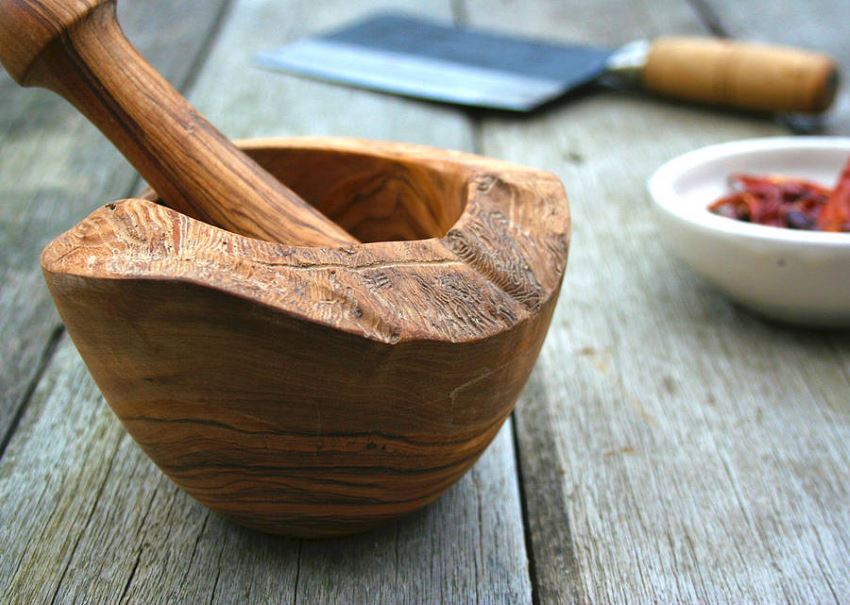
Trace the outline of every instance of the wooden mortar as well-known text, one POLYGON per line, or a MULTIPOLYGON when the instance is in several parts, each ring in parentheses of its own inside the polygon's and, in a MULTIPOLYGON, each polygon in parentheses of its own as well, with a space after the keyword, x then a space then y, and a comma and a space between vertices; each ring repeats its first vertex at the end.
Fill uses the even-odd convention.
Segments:
POLYGON ((0 61, 20 84, 44 86, 66 97, 97 125, 162 196, 109 203, 48 245, 41 258, 46 280, 66 327, 109 404, 139 444, 165 473, 203 504, 246 525, 266 531, 308 537, 337 535, 362 530, 430 503, 474 462, 503 424, 531 370, 547 330, 565 268, 569 237, 569 217, 564 190, 555 176, 491 159, 415 146, 336 139, 276 140, 243 143, 247 155, 220 134, 142 59, 120 32, 113 0, 0 0, 0 61))
POLYGON ((41 260, 47 283, 68 330, 105 397, 132 436, 166 474, 204 505, 245 525, 268 532, 307 537, 333 536, 362 530, 417 509, 434 500, 475 462, 509 415, 535 361, 549 325, 566 264, 570 221, 563 187, 553 175, 478 156, 409 145, 322 138, 244 142, 241 146, 253 159, 365 243, 339 248, 295 247, 243 237, 196 220, 146 199, 126 199, 101 208, 47 246, 41 260))

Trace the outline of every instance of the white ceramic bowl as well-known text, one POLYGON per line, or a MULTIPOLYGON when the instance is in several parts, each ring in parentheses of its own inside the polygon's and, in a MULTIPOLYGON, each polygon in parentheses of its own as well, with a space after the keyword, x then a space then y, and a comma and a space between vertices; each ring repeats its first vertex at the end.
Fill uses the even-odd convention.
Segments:
POLYGON ((672 251, 700 275, 740 303, 772 318, 804 325, 826 327, 850 327, 850 234, 792 230, 742 222, 713 214, 706 206, 729 191, 727 179, 730 173, 779 174, 810 179, 832 187, 850 154, 850 137, 774 137, 738 141, 710 146, 681 155, 661 166, 649 180, 648 187, 653 200, 660 231, 672 251))

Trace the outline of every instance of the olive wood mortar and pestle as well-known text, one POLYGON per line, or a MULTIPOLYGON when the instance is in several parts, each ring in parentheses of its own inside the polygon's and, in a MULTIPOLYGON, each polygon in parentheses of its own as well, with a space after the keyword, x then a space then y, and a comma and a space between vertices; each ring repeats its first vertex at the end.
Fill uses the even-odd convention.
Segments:
POLYGON ((114 0, 0 0, 0 62, 20 84, 47 87, 68 99, 108 136, 153 187, 146 195, 105 205, 48 245, 40 258, 47 284, 70 335, 109 404, 138 444, 171 479, 204 505, 247 526, 274 533, 308 537, 340 535, 363 530, 431 503, 472 465, 504 423, 530 373, 550 323, 567 260, 570 224, 565 192, 556 176, 493 159, 412 145, 335 138, 271 139, 232 144, 209 124, 129 45, 116 21, 114 0))

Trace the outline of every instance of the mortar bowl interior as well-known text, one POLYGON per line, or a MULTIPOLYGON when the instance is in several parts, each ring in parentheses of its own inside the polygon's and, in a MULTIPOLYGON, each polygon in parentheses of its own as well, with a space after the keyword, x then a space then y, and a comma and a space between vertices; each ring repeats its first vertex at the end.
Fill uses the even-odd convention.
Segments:
POLYGON ((107 204, 49 244, 41 257, 45 278, 68 330, 106 400, 131 435, 159 468, 203 505, 244 525, 267 532, 302 537, 326 537, 362 531, 431 503, 472 465, 507 419, 539 353, 554 309, 566 265, 569 237, 569 211, 561 182, 551 174, 477 156, 410 145, 331 138, 244 141, 239 145, 262 165, 364 243, 341 248, 310 248, 260 241, 219 229, 158 204, 154 194, 107 204))

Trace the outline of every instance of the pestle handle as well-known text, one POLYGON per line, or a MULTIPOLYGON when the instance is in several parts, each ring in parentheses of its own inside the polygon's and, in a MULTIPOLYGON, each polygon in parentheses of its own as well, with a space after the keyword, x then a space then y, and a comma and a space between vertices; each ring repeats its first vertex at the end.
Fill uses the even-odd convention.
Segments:
POLYGON ((172 208, 195 218, 249 237, 298 245, 321 246, 343 246, 357 241, 262 169, 215 129, 162 77, 140 55, 124 36, 116 19, 115 0, 0 0, 0 62, 20 85, 45 87, 65 97, 105 134, 172 208))

